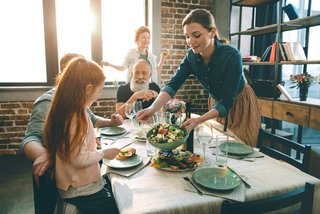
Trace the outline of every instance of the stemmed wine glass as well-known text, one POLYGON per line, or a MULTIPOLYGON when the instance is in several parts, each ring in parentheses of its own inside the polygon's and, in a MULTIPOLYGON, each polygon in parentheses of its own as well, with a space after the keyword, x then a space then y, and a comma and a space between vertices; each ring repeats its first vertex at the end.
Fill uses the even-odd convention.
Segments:
POLYGON ((135 104, 134 102, 132 103, 126 103, 125 106, 125 115, 128 116, 126 117, 130 119, 130 125, 133 126, 133 119, 136 114, 135 109, 135 104))
POLYGON ((209 127, 203 123, 200 123, 195 129, 196 134, 198 141, 203 147, 203 165, 206 166, 210 165, 210 162, 207 160, 206 155, 206 146, 212 143, 213 139, 212 127, 208 123, 209 127))

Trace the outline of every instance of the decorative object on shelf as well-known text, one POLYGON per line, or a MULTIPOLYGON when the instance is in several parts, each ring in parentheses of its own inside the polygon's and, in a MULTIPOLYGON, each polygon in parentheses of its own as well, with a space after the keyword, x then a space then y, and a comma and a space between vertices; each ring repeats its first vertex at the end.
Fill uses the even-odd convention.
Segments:
POLYGON ((180 118, 185 111, 186 107, 186 103, 185 102, 180 100, 176 98, 172 99, 171 99, 165 104, 164 108, 166 109, 164 110, 173 114, 171 120, 172 124, 175 124, 178 118, 180 118))
POLYGON ((306 101, 308 93, 308 90, 310 86, 314 83, 315 77, 314 77, 306 72, 306 73, 299 74, 295 75, 290 75, 290 79, 294 85, 289 88, 297 88, 299 89, 299 93, 300 101, 306 101))
POLYGON ((290 20, 293 20, 298 18, 299 17, 298 12, 296 7, 290 3, 290 4, 287 5, 283 7, 284 12, 285 12, 290 20))

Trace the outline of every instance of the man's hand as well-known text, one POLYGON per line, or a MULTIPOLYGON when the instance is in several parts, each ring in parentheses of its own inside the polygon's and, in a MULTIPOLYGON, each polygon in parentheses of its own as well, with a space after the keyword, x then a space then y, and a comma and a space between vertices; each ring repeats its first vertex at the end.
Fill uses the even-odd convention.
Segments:
POLYGON ((47 151, 41 154, 41 155, 37 157, 33 163, 33 173, 36 184, 39 186, 39 177, 43 175, 49 168, 51 166, 51 162, 49 154, 49 152, 47 151))
POLYGON ((122 125, 124 120, 122 116, 119 114, 112 114, 111 117, 111 126, 117 126, 122 125))
POLYGON ((133 96, 137 99, 135 100, 141 99, 143 101, 148 101, 152 99, 157 97, 158 95, 158 93, 157 92, 153 90, 146 89, 144 90, 133 93, 135 94, 133 96))

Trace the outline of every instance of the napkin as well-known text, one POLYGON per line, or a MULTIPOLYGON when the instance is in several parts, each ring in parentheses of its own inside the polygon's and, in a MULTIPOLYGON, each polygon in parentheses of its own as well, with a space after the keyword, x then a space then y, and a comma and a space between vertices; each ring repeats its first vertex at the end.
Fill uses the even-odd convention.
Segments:
POLYGON ((151 161, 151 157, 142 157, 143 159, 142 163, 135 167, 124 169, 117 169, 115 168, 107 167, 106 174, 111 173, 126 177, 129 177, 135 174, 140 171, 144 168, 149 165, 151 161))
MULTIPOLYGON (((196 183, 192 177, 193 176, 189 176, 190 182, 191 182, 205 195, 214 196, 222 198, 240 202, 244 202, 245 200, 245 193, 246 189, 243 183, 241 183, 241 185, 236 188, 229 191, 217 191, 208 189, 201 186, 196 183)), ((188 182, 185 182, 185 190, 197 193, 197 192, 193 186, 188 182)))

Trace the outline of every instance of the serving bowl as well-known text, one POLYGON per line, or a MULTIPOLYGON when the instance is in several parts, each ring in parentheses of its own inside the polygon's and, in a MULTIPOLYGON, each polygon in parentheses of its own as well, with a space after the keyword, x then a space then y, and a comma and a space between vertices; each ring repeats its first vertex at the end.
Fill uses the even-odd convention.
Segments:
POLYGON ((153 130, 157 129, 157 126, 155 126, 147 132, 147 141, 153 146, 162 150, 169 151, 175 149, 184 143, 185 143, 189 135, 189 131, 185 128, 183 128, 178 125, 175 125, 173 124, 169 126, 171 126, 181 130, 185 133, 185 136, 184 136, 180 139, 174 142, 159 143, 159 142, 154 141, 149 137, 153 134, 153 130))

